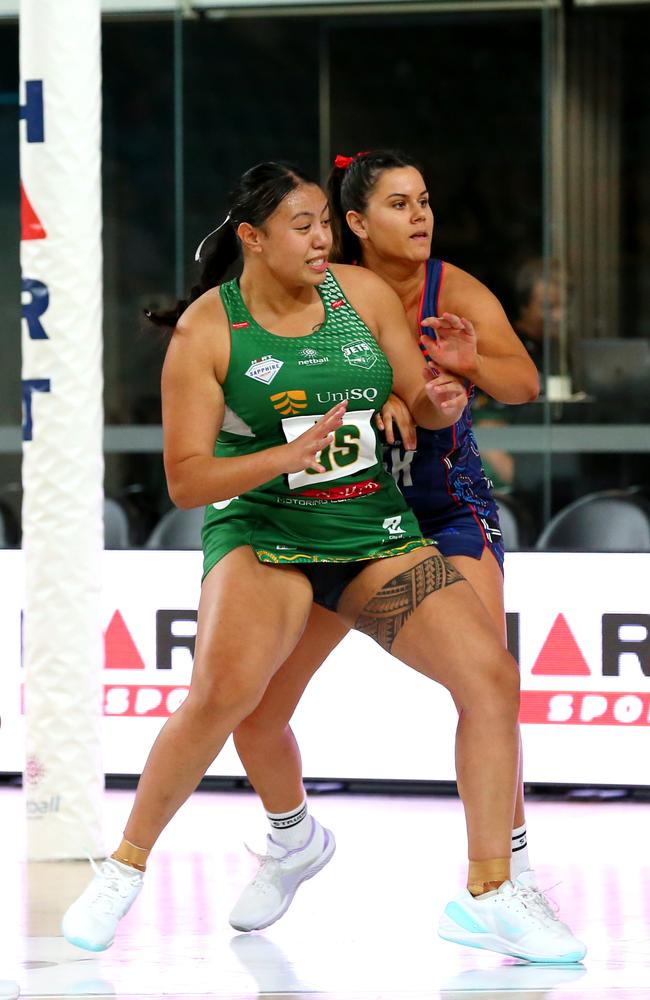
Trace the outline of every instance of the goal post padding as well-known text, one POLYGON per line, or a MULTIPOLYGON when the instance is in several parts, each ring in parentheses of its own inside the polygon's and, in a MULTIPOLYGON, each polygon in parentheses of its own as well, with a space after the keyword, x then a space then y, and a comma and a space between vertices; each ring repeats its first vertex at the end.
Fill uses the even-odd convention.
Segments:
POLYGON ((24 665, 25 669, 26 760, 25 773, 28 855, 33 860, 74 858, 103 854, 101 812, 104 779, 101 749, 103 648, 100 597, 103 541, 101 151, 101 21, 99 0, 20 0, 20 111, 23 433, 23 542, 25 565, 24 665))

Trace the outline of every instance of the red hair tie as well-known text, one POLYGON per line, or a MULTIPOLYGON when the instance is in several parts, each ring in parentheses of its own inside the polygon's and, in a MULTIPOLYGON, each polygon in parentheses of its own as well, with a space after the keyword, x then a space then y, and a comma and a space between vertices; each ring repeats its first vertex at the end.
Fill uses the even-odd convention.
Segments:
POLYGON ((354 160, 369 154, 370 151, 359 151, 353 156, 346 156, 339 154, 336 155, 334 162, 335 167, 346 170, 354 160))

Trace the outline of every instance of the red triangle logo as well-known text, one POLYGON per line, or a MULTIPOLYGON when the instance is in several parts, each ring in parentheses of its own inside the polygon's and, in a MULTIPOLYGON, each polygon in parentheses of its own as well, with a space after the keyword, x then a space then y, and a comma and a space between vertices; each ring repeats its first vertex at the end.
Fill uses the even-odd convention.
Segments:
POLYGON ((40 239, 46 238, 47 235, 39 219, 34 210, 21 182, 20 188, 21 196, 21 238, 23 241, 40 239))
POLYGON ((105 658, 104 663, 105 669, 144 669, 145 665, 120 612, 116 610, 104 635, 105 658))
POLYGON ((554 675, 590 676, 591 672, 563 614, 558 614, 536 660, 531 672, 536 675, 554 675))

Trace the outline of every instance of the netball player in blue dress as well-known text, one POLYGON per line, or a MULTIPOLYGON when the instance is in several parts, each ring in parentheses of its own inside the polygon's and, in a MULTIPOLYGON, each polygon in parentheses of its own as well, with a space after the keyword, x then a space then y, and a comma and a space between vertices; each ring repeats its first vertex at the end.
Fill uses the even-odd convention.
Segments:
MULTIPOLYGON (((423 176, 411 158, 389 151, 378 151, 337 158, 329 181, 336 259, 369 268, 384 279, 400 297, 412 332, 432 362, 465 380, 469 401, 456 425, 436 432, 414 427, 406 408, 394 396, 382 413, 387 443, 385 462, 417 516, 424 534, 433 538, 442 551, 474 587, 504 642, 503 547, 497 508, 471 428, 471 402, 475 386, 502 403, 517 404, 535 400, 539 388, 537 371, 494 295, 480 281, 453 265, 431 257, 433 217, 423 176)), ((262 704, 234 733, 236 746, 250 780, 263 801, 271 825, 270 854, 288 854, 283 890, 276 863, 264 866, 243 893, 231 914, 232 925, 243 931, 267 926, 285 912, 299 883, 323 868, 323 859, 315 852, 313 833, 315 821, 309 814, 301 776, 301 755, 289 722, 306 684, 346 631, 329 611, 315 606, 300 645, 270 684, 262 704)), ((513 821, 511 876, 533 893, 538 890, 528 860, 520 763, 519 787, 513 821)), ((472 769, 472 761, 460 763, 472 769)))

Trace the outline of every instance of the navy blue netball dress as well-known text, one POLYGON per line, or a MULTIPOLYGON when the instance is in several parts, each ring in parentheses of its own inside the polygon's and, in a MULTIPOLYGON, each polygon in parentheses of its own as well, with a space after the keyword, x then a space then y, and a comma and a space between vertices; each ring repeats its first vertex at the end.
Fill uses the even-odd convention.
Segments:
MULTIPOLYGON (((474 387, 468 384, 468 404, 459 420, 451 427, 435 431, 417 427, 417 451, 405 452, 401 445, 387 446, 385 456, 386 465, 417 517, 423 534, 433 540, 444 556, 465 555, 479 559, 486 547, 490 548, 502 569, 504 552, 497 508, 472 429, 471 403, 474 395, 474 387)), ((432 259, 427 262, 426 279, 418 317, 418 325, 425 318, 438 315, 438 303, 444 267, 443 261, 432 259)), ((435 337, 435 332, 428 328, 419 326, 424 334, 435 337)))

